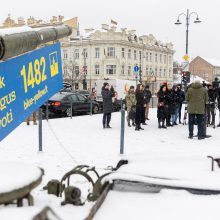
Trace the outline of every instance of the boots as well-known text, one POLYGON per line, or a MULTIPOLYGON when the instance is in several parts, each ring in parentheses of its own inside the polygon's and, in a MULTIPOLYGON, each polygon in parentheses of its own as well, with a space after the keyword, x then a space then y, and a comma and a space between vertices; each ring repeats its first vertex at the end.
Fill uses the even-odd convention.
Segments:
POLYGON ((158 126, 159 130, 161 127, 162 129, 161 122, 158 118, 158 126))
POLYGON ((216 126, 219 127, 220 127, 220 123, 216 126))
POLYGON ((131 125, 129 121, 128 123, 128 127, 131 127, 131 125))
POLYGON ((163 119, 162 124, 162 128, 166 129, 167 127, 165 125, 165 121, 163 119))

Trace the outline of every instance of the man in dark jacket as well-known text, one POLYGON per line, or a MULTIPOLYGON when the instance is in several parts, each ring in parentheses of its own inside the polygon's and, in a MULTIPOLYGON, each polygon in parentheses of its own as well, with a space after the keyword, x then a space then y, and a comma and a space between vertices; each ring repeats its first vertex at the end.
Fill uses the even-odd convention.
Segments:
POLYGON ((102 88, 102 92, 103 104, 103 128, 111 128, 110 125, 111 118, 111 114, 113 111, 113 106, 112 99, 115 95, 115 92, 113 87, 112 86, 110 90, 109 88, 109 84, 106 82, 105 82, 102 88))
POLYGON ((199 81, 195 81, 188 90, 186 96, 186 100, 188 105, 187 109, 189 114, 189 137, 190 139, 193 138, 193 131, 195 122, 197 122, 198 128, 198 139, 200 140, 205 138, 203 128, 203 117, 205 113, 205 107, 208 102, 208 93, 207 91, 202 85, 199 81))
POLYGON ((149 85, 146 85, 145 88, 144 93, 144 97, 145 111, 145 119, 148 120, 149 120, 149 115, 150 101, 152 97, 152 94, 150 90, 149 89, 149 85))

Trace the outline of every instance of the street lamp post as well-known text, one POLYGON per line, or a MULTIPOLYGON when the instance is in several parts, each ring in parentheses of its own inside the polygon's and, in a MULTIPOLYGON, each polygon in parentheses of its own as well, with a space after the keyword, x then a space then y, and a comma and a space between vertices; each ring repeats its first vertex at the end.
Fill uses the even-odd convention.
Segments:
MULTIPOLYGON (((174 23, 177 25, 183 24, 180 21, 180 17, 183 16, 187 17, 186 18, 186 53, 184 57, 184 58, 187 63, 185 70, 189 71, 189 64, 188 57, 189 59, 188 52, 188 48, 189 44, 188 43, 189 35, 189 31, 190 19, 192 15, 196 15, 196 20, 195 18, 194 23, 199 24, 197 23, 201 23, 201 20, 200 20, 197 12, 189 12, 189 9, 187 9, 187 13, 185 14, 186 13, 181 13, 179 14, 176 22, 174 23)), ((185 81, 184 85, 184 89, 186 92, 186 88, 187 84, 185 81)), ((181 80, 181 86, 182 84, 182 78, 181 80)))
POLYGON ((193 14, 196 15, 196 19, 195 19, 194 23, 201 23, 201 20, 200 20, 197 12, 191 12, 190 14, 189 9, 187 9, 187 13, 185 14, 186 13, 181 13, 179 14, 176 22, 174 23, 177 25, 183 24, 180 21, 180 17, 183 16, 187 17, 186 18, 186 55, 188 55, 188 45, 189 31, 190 19, 193 14))
POLYGON ((142 85, 142 64, 141 66, 142 62, 142 55, 140 50, 139 53, 140 64, 139 71, 139 80, 142 85))

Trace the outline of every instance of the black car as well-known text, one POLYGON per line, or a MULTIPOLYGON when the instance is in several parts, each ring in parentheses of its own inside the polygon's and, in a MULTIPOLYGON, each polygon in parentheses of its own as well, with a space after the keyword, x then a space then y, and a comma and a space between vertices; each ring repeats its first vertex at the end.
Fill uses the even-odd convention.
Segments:
POLYGON ((78 93, 85 96, 85 97, 89 98, 93 95, 92 94, 90 91, 86 90, 77 90, 79 91, 75 91, 78 93))
MULTIPOLYGON (((48 105, 49 113, 50 115, 63 116, 71 116, 71 102, 72 104, 72 115, 79 114, 85 114, 90 112, 90 100, 89 100, 84 96, 80 94, 73 92, 60 92, 58 93, 57 93, 48 100, 48 105)), ((99 105, 97 101, 92 100, 92 112, 96 115, 99 111, 99 105)), ((43 110, 45 113, 46 109, 46 105, 43 106, 43 110)))

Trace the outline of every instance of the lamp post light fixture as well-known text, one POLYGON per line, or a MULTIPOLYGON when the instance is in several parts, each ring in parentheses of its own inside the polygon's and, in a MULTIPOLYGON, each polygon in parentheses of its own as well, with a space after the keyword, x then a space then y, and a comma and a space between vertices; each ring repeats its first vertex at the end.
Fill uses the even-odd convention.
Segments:
POLYGON ((175 23, 176 25, 180 25, 183 23, 180 21, 180 17, 183 16, 187 17, 186 18, 186 55, 188 55, 188 41, 189 31, 190 19, 192 15, 196 15, 196 19, 195 19, 194 23, 199 24, 197 23, 201 23, 201 20, 200 20, 197 12, 191 12, 190 14, 189 9, 187 9, 187 13, 185 14, 186 13, 181 13, 179 14, 176 22, 175 23))

